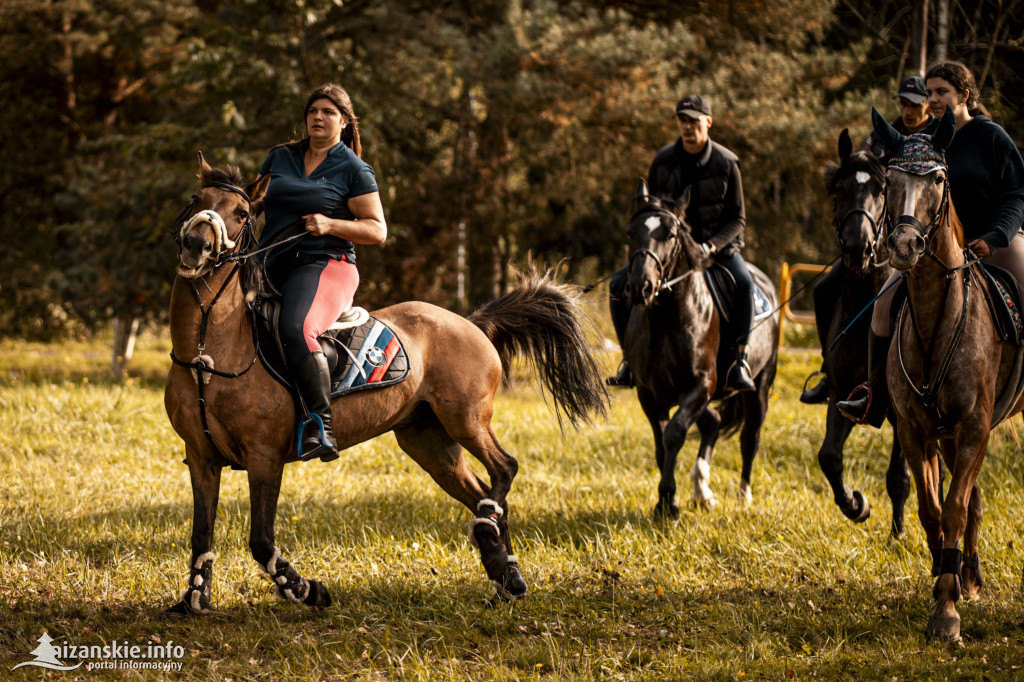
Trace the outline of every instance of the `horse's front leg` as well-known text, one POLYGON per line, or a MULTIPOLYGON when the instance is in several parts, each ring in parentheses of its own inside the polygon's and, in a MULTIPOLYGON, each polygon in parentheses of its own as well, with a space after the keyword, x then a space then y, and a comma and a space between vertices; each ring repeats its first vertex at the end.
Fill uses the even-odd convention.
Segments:
POLYGON ((189 468, 193 497, 193 525, 191 537, 191 552, 188 582, 180 601, 163 612, 165 616, 175 617, 193 614, 210 613, 212 577, 212 566, 217 556, 211 551, 219 493, 221 467, 211 467, 210 460, 200 454, 198 450, 186 444, 186 462, 189 468))
MULTIPOLYGON (((927 635, 931 638, 948 641, 954 641, 960 639, 960 618, 955 606, 963 591, 962 573, 964 566, 965 553, 960 549, 960 542, 968 525, 969 510, 976 488, 976 480, 985 455, 988 437, 987 421, 977 420, 960 426, 956 438, 955 451, 949 454, 944 446, 943 453, 951 472, 950 486, 942 506, 942 547, 938 576, 933 592, 934 602, 928 622, 927 635)), ((970 553, 973 549, 973 559, 977 561, 976 528, 971 528, 974 532, 973 547, 965 547, 970 553)), ((980 508, 980 493, 977 500, 980 508)), ((974 525, 981 520, 979 516, 974 525)))
POLYGON ((870 515, 870 504, 860 491, 851 491, 845 483, 843 476, 844 468, 844 446, 853 428, 853 423, 847 419, 835 408, 834 403, 830 402, 827 408, 825 437, 818 453, 819 465, 832 489, 835 502, 845 516, 857 523, 865 522, 870 515))
MULTIPOLYGON (((659 507, 665 505, 676 506, 675 495, 676 490, 675 469, 678 454, 684 445, 689 428, 698 418, 708 405, 709 393, 703 385, 683 397, 676 412, 666 426, 663 437, 665 456, 661 472, 661 480, 659 486, 659 507)), ((693 487, 692 499, 695 504, 709 507, 715 504, 714 495, 709 486, 710 478, 710 453, 700 452, 691 471, 693 487)))
POLYGON ((281 551, 275 546, 274 526, 283 470, 283 461, 250 457, 248 469, 251 512, 250 548, 253 557, 274 582, 278 596, 293 602, 322 607, 329 606, 332 600, 327 590, 319 581, 303 578, 282 555, 281 551))

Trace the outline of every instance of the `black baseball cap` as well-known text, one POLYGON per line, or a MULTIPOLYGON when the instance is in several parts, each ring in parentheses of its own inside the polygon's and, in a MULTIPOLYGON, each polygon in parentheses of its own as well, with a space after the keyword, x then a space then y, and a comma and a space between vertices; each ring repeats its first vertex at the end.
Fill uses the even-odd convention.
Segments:
POLYGON ((928 98, 923 77, 908 77, 903 79, 897 92, 893 99, 902 97, 916 104, 919 104, 928 98))
POLYGON ((712 116, 711 103, 703 97, 696 95, 688 95, 680 100, 676 107, 676 116, 686 115, 692 118, 697 118, 701 115, 712 116))

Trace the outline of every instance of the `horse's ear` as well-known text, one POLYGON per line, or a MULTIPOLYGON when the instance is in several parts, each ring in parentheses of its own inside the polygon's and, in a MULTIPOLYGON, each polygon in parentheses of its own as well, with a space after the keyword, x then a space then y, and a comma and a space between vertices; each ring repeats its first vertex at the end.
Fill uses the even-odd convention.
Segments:
POLYGON ((249 197, 252 204, 253 218, 258 217, 263 211, 263 200, 270 182, 271 174, 267 173, 266 175, 261 176, 244 190, 249 197))
POLYGON ((947 106, 946 111, 940 120, 939 124, 931 140, 933 147, 942 155, 948 148, 956 132, 956 122, 955 115, 951 107, 947 106))
POLYGON ((676 198, 676 213, 681 219, 686 217, 688 207, 690 202, 692 186, 687 185, 681 193, 676 198))
POLYGON ((636 188, 634 198, 637 202, 646 203, 650 200, 650 195, 648 185, 646 179, 641 178, 636 188))
POLYGON ((198 151, 198 157, 200 166, 199 175, 200 184, 206 184, 207 178, 212 171, 212 169, 206 162, 202 152, 198 151))
POLYGON ((838 146, 838 151, 840 163, 844 165, 851 155, 852 153, 852 143, 848 128, 844 128, 839 137, 838 146))
POLYGON ((902 135, 872 106, 872 117, 873 129, 885 148, 887 154, 890 155, 895 151, 902 140, 902 135))

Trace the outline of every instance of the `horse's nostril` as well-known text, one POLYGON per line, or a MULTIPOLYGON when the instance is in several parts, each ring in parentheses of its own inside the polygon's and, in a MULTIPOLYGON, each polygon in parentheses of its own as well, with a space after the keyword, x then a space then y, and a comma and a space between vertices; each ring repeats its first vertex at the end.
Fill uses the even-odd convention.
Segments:
POLYGON ((919 236, 915 236, 912 243, 912 247, 914 252, 918 252, 923 251, 925 247, 925 243, 923 238, 919 236))

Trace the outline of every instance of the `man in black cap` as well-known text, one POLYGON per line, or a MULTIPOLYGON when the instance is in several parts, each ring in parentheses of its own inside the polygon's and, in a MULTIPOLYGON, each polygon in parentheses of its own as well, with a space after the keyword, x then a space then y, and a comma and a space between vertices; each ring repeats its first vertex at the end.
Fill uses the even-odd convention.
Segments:
MULTIPOLYGON (((900 116, 889 123, 905 137, 918 132, 931 134, 939 121, 931 115, 923 77, 907 77, 902 80, 899 88, 893 99, 897 100, 900 116)), ((876 156, 885 156, 884 148, 880 141, 875 140, 874 131, 867 138, 863 146, 862 151, 870 152, 876 156)))
MULTIPOLYGON (((746 348, 753 315, 753 282, 746 264, 739 254, 745 222, 745 211, 738 157, 708 137, 713 122, 710 102, 702 96, 690 95, 680 100, 674 111, 680 138, 660 149, 651 165, 647 180, 651 195, 678 198, 688 186, 691 190, 686 216, 694 238, 715 261, 728 269, 737 283, 732 312, 735 339, 722 338, 723 343, 732 342, 736 349, 736 359, 727 373, 725 384, 727 389, 745 391, 755 389, 746 359, 746 348)), ((611 315, 620 344, 624 337, 631 306, 625 293, 627 267, 613 275, 610 285, 611 315)), ((633 386, 629 367, 623 362, 618 374, 608 378, 608 384, 616 386, 633 386)))

